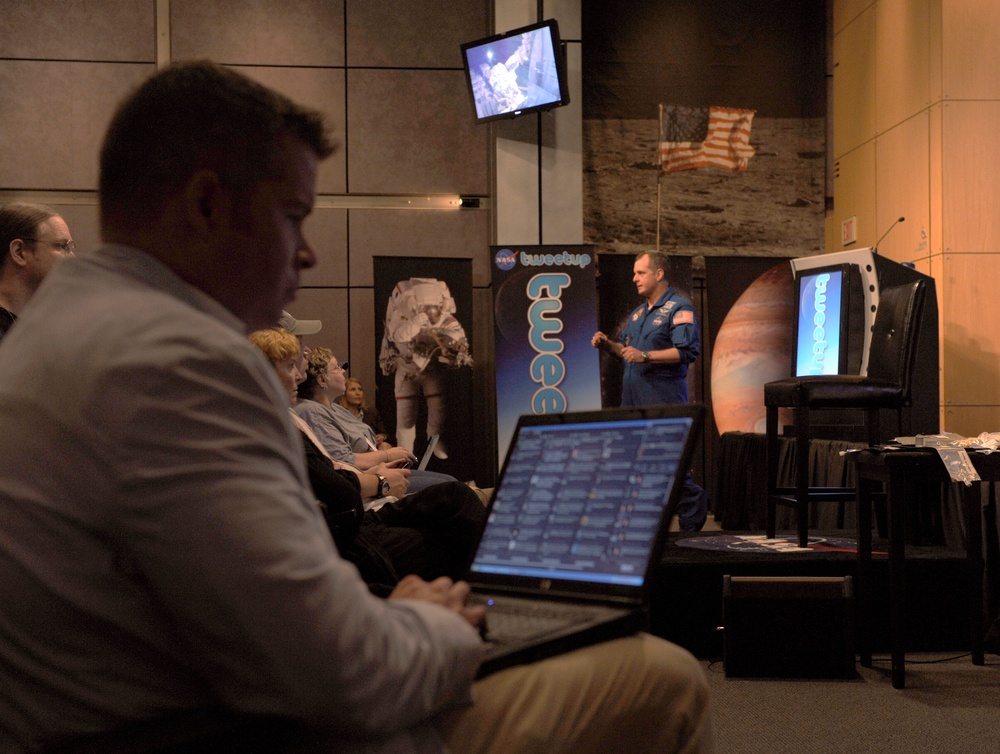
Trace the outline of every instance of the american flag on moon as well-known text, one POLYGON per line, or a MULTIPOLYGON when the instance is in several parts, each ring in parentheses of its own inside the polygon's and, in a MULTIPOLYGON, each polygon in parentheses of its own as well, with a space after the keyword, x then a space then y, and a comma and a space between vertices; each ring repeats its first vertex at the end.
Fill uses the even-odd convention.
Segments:
POLYGON ((660 105, 660 126, 659 159, 660 170, 662 174, 711 166, 721 167, 731 171, 744 171, 756 150, 749 145, 750 131, 755 110, 721 107, 696 108, 674 105, 660 105))

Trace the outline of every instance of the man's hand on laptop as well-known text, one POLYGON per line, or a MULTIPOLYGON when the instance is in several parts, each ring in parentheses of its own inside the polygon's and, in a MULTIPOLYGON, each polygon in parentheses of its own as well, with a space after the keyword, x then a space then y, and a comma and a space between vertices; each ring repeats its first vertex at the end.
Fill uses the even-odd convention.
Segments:
POLYGON ((404 576, 387 599, 418 599, 436 603, 456 612, 467 620, 469 624, 478 630, 482 630, 486 623, 486 608, 481 606, 465 607, 470 591, 470 585, 463 581, 453 582, 449 577, 442 577, 428 583, 415 575, 404 576))

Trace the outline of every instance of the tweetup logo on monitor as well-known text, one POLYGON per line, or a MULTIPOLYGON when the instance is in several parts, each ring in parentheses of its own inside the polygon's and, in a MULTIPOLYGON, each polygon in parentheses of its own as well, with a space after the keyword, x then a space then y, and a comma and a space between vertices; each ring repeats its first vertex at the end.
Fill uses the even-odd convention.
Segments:
POLYGON ((501 249, 496 252, 495 259, 495 264, 500 270, 507 271, 511 270, 516 266, 517 258, 517 253, 509 249, 501 249))

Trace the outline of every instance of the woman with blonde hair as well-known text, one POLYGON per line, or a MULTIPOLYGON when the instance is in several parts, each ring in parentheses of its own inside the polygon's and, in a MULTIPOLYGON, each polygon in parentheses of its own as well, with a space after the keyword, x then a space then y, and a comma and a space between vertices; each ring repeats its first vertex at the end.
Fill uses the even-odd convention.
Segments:
POLYGON ((345 377, 345 392, 334 401, 371 427, 376 436, 376 446, 384 443, 393 444, 386 429, 383 421, 376 407, 367 405, 363 386, 360 380, 352 377, 345 377))

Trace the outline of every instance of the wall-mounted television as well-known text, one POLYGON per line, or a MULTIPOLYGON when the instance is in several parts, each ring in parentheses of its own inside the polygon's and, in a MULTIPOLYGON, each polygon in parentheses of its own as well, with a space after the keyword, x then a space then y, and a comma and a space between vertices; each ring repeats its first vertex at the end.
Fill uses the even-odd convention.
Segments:
POLYGON ((569 104, 565 51, 560 40, 557 21, 551 19, 461 45, 464 67, 477 123, 513 117, 569 104))
POLYGON ((860 374, 865 340, 866 319, 861 274, 857 264, 845 263, 801 270, 796 274, 797 300, 794 370, 795 376, 853 374, 860 374))

